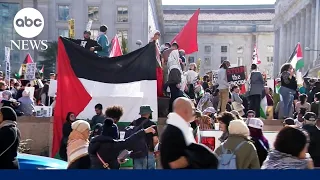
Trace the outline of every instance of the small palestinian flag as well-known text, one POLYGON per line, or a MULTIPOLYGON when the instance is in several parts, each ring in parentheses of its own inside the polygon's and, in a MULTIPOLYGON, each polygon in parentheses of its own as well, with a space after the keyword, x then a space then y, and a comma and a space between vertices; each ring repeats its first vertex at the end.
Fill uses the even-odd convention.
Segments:
POLYGON ((39 74, 42 76, 44 72, 44 64, 40 70, 39 69, 39 74))
POLYGON ((252 58, 252 64, 258 64, 256 65, 261 64, 261 62, 258 56, 258 51, 256 45, 254 47, 252 58))
POLYGON ((144 47, 123 56, 115 57, 111 58, 107 57, 100 57, 96 54, 64 38, 60 37, 58 41, 58 54, 57 58, 58 62, 57 96, 54 117, 52 156, 54 157, 58 154, 62 137, 62 127, 66 120, 67 112, 73 112, 77 117, 77 119, 90 119, 95 115, 94 106, 99 103, 103 104, 104 109, 110 106, 118 105, 123 107, 124 113, 120 121, 123 125, 127 125, 139 117, 139 110, 141 105, 150 105, 153 110, 153 117, 157 118, 157 92, 156 69, 155 43, 150 43, 144 47))
POLYGON ((22 63, 18 73, 15 74, 15 78, 20 79, 21 76, 25 73, 26 65, 27 64, 32 63, 34 62, 30 54, 27 54, 27 55, 24 60, 23 63, 22 63))
POLYGON ((304 62, 303 58, 302 51, 300 43, 298 43, 295 48, 294 52, 291 54, 290 59, 289 58, 290 63, 296 71, 296 77, 298 85, 302 86, 303 82, 302 72, 301 71, 304 66, 304 62))

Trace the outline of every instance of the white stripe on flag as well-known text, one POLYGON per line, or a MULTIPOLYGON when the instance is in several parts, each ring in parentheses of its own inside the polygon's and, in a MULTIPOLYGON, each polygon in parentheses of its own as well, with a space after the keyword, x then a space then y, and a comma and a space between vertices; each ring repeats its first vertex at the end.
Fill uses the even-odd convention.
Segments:
POLYGON ((79 78, 82 83, 89 94, 91 95, 92 99, 83 111, 79 114, 77 118, 82 119, 91 119, 95 114, 94 110, 94 106, 99 103, 102 103, 104 112, 106 108, 111 106, 118 105, 123 107, 124 113, 123 117, 120 120, 120 122, 131 122, 139 117, 139 109, 141 105, 150 105, 154 112, 153 111, 152 117, 158 117, 157 93, 157 84, 156 80, 146 80, 128 83, 118 84, 105 83, 97 82, 81 78, 79 78))

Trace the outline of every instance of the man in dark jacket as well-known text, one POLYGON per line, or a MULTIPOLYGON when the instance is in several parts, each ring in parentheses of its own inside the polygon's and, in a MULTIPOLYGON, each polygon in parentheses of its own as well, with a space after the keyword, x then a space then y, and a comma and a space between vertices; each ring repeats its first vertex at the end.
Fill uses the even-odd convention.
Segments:
MULTIPOLYGON (((143 148, 147 150, 145 157, 133 158, 133 168, 136 169, 155 169, 155 165, 156 161, 154 155, 154 148, 158 143, 159 141, 157 131, 154 134, 150 133, 145 135, 145 143, 147 147, 147 148, 143 148)), ((146 129, 155 125, 157 125, 155 123, 151 121, 153 111, 149 105, 145 105, 140 107, 140 110, 139 115, 142 117, 138 119, 131 123, 131 126, 142 126, 143 129, 146 129)))
POLYGON ((102 111, 103 109, 103 108, 102 104, 97 104, 96 103, 95 108, 96 115, 94 116, 93 117, 90 123, 91 129, 94 129, 95 125, 99 123, 103 124, 106 117, 105 116, 102 111))
POLYGON ((84 31, 84 37, 83 41, 82 39, 76 39, 66 38, 71 41, 72 41, 77 44, 93 52, 96 51, 101 51, 102 49, 102 48, 97 42, 97 41, 90 39, 91 33, 90 31, 84 31))
POLYGON ((319 168, 320 166, 320 118, 317 118, 315 113, 311 112, 309 112, 305 114, 304 118, 306 122, 304 123, 306 123, 303 127, 309 134, 310 138, 310 142, 308 151, 310 154, 313 160, 314 164, 314 166, 319 168))

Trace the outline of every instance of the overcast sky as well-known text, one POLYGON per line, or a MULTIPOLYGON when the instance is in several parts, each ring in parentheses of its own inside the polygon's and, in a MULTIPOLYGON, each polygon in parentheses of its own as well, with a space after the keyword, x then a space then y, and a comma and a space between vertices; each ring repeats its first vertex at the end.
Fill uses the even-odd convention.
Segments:
POLYGON ((259 4, 274 4, 276 0, 162 0, 164 6, 165 5, 242 5, 259 4))

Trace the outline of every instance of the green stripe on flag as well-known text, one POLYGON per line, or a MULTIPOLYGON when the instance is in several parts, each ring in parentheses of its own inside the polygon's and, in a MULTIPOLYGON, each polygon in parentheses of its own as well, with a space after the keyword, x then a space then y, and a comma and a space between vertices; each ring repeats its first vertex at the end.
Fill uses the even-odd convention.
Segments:
POLYGON ((303 59, 301 59, 297 61, 296 66, 296 70, 299 70, 303 68, 304 67, 304 63, 303 59))
POLYGON ((265 119, 267 118, 266 114, 267 110, 267 100, 266 96, 261 100, 260 107, 260 117, 261 117, 265 119))

